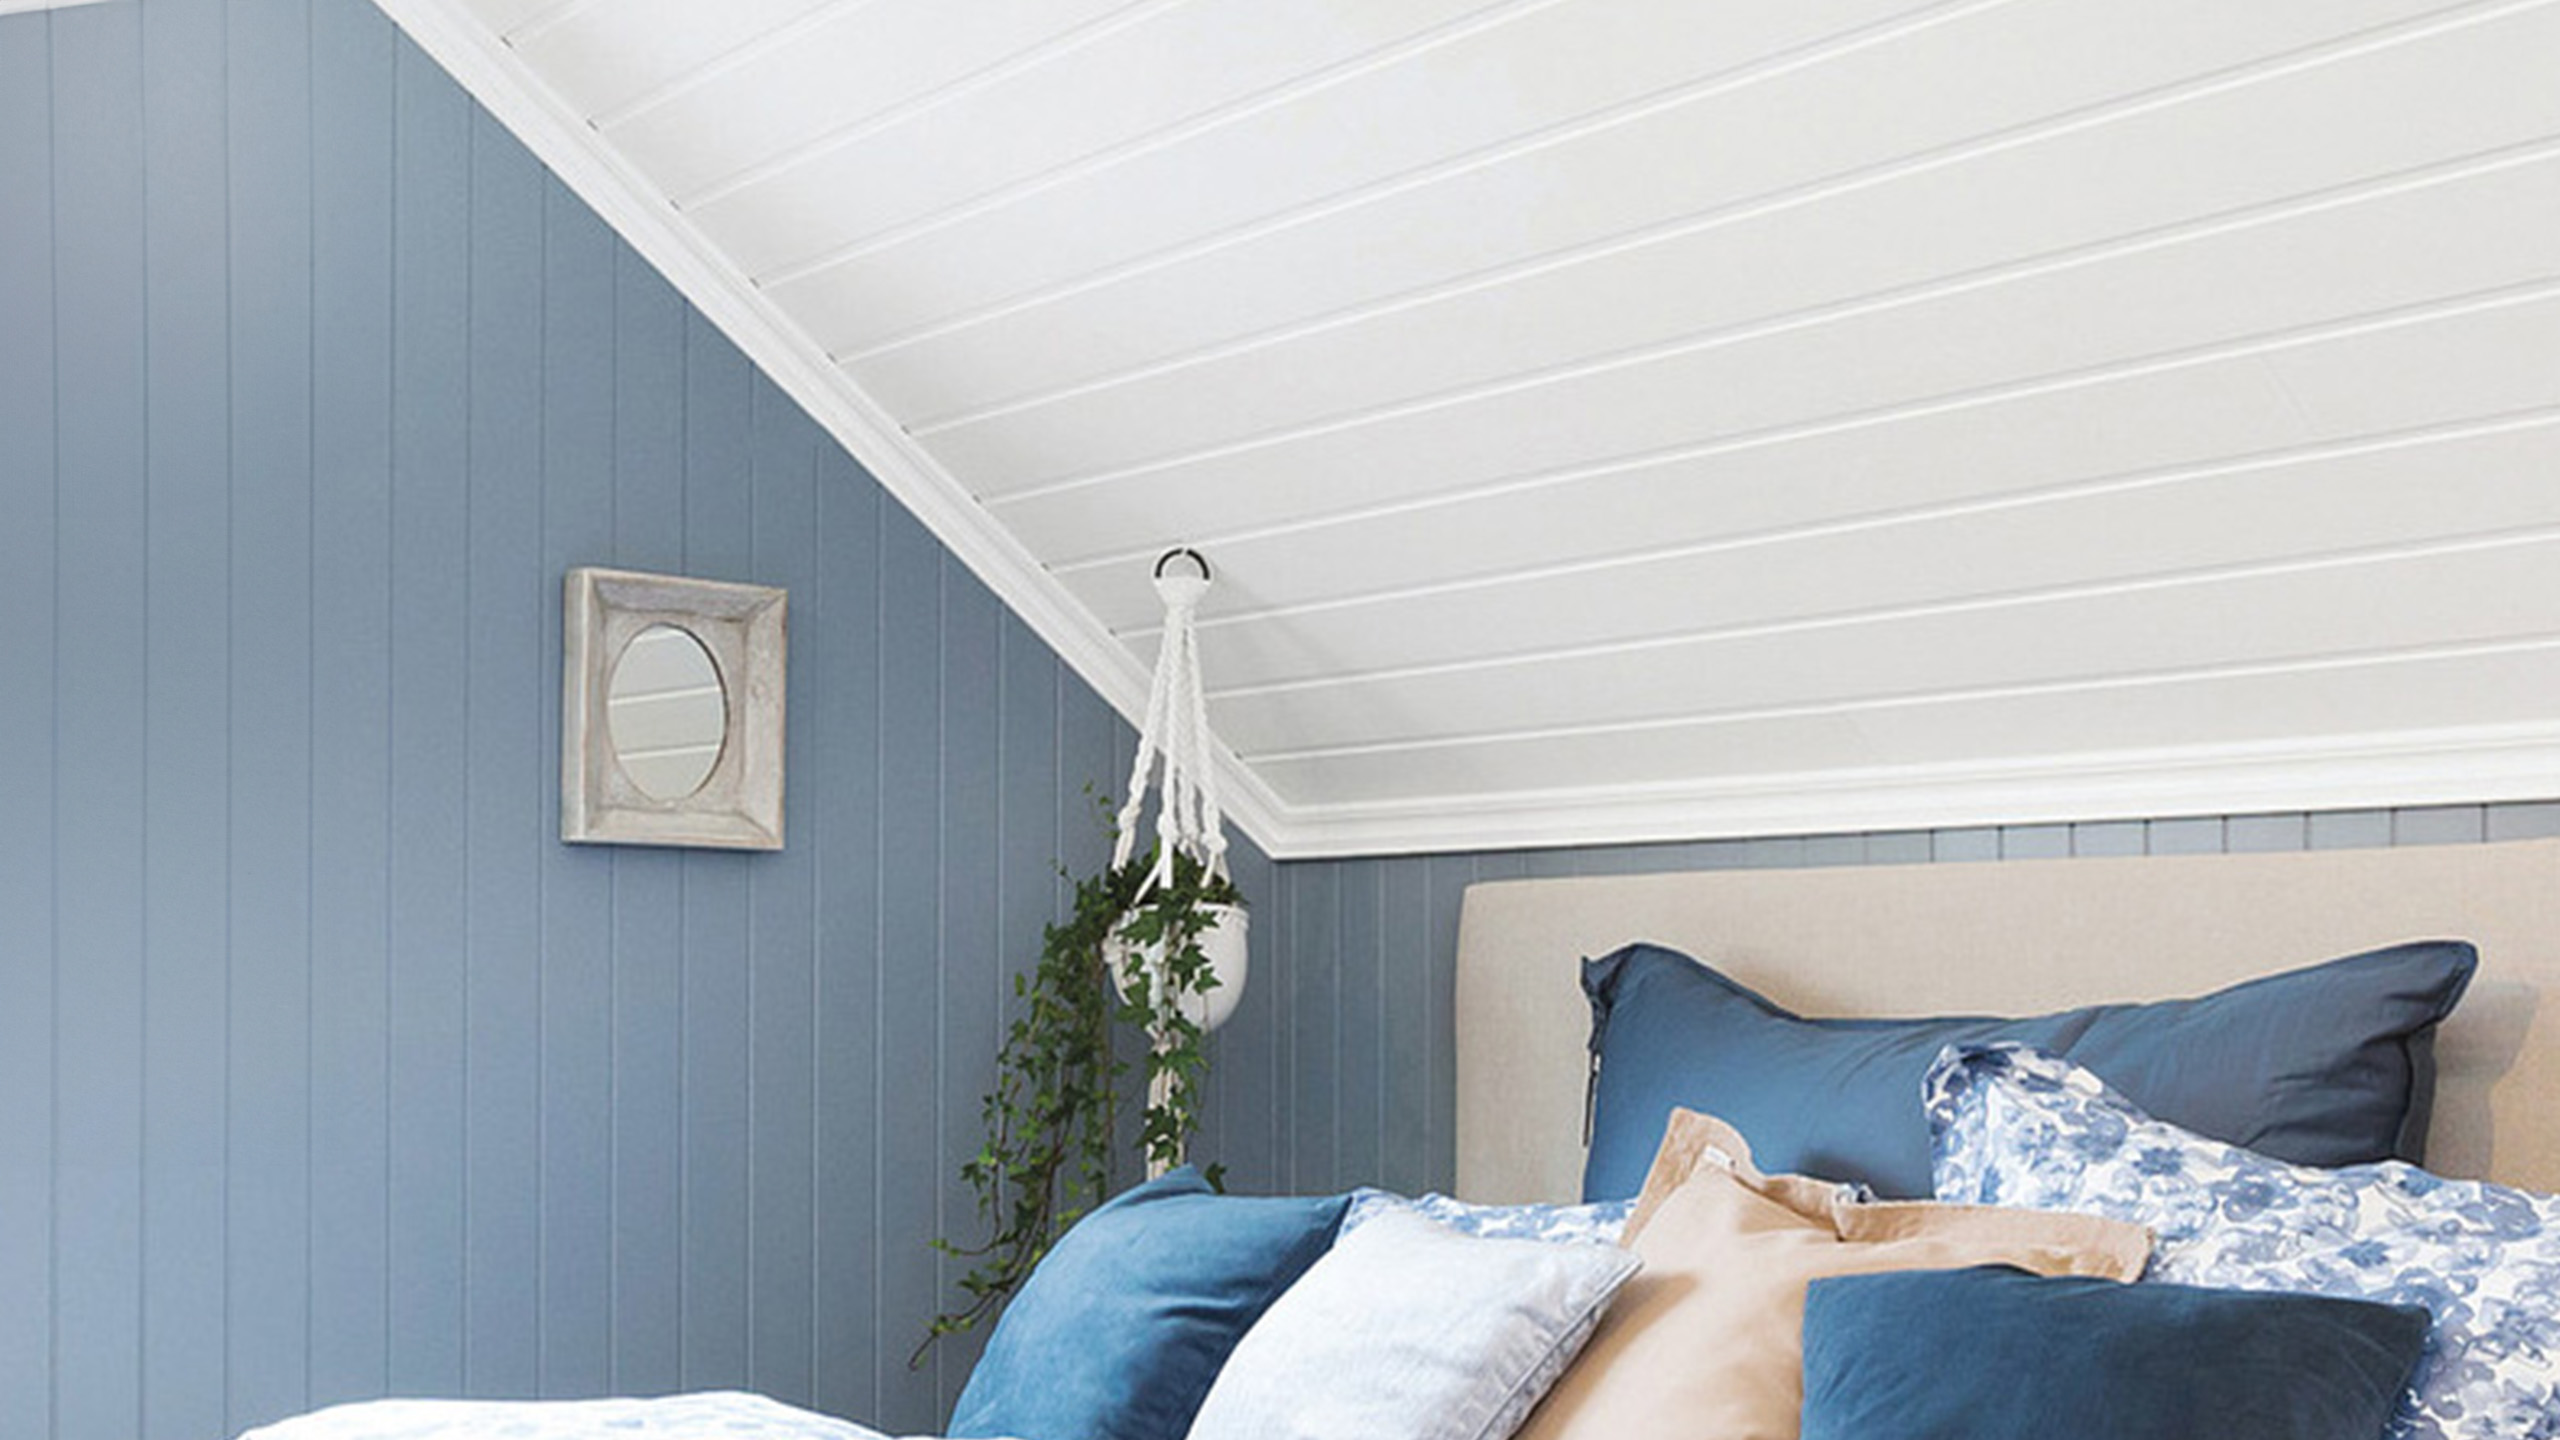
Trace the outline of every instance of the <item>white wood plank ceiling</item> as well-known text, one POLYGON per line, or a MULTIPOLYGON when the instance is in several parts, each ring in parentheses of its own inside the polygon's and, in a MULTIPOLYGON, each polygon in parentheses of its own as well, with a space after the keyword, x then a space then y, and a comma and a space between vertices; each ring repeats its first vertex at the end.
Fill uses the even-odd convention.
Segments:
POLYGON ((380 0, 825 421, 1116 704, 1135 711, 1155 638, 1148 562, 1175 543, 1207 551, 1220 573, 1203 618, 1204 661, 1245 824, 1277 855, 2560 795, 2560 4, 2550 0, 1751 0, 380 0))

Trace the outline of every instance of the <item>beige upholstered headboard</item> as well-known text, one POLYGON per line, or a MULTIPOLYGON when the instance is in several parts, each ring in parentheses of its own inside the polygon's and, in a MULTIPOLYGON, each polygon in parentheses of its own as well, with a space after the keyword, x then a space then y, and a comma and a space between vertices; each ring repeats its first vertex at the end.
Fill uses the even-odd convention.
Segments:
POLYGON ((2170 998, 2408 938, 2465 937, 2481 949, 2480 974, 2437 1040, 2439 1079, 2428 1157, 2431 1169, 2560 1191, 2560 969, 2560 839, 2494 844, 2324 852, 1739 871, 1483 883, 1466 892, 1457 965, 1457 1184, 1460 1195, 1486 1201, 1574 1199, 1579 1189, 1588 1010, 1578 990, 1578 961, 1641 938, 1688 951, 1787 1006, 1813 1015, 2028 1014, 2094 1002, 2170 998))

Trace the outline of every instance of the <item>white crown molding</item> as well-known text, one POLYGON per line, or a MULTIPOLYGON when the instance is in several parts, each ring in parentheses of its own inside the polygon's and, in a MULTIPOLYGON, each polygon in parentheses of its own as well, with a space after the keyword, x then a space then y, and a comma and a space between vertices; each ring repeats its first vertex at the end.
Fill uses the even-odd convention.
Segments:
POLYGON ((1390 804, 1298 808, 1281 859, 1496 850, 1940 828, 2560 799, 2560 721, 2530 725, 2463 728, 2240 745, 2094 753, 1974 763, 1755 776, 1743 780, 1617 789, 1556 790, 1390 804))
MULTIPOLYGON (((516 59, 504 42, 452 0, 374 0, 381 9, 817 421, 1076 672, 1133 725, 1143 720, 1150 678, 1136 658, 943 468, 830 362, 821 348, 764 299, 748 279, 714 251, 655 188, 601 142, 598 133, 516 59)), ((1276 794, 1221 742, 1215 759, 1225 812, 1268 853, 1287 848, 1290 827, 1276 794)))
POLYGON ((104 3, 104 0, 0 0, 0 16, 76 7, 104 3))

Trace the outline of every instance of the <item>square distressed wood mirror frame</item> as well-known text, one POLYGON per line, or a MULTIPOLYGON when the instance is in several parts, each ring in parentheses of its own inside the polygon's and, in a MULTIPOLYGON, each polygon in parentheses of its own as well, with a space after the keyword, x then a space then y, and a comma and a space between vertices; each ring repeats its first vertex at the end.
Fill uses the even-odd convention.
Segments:
POLYGON ((571 842, 778 850, 784 839, 787 594, 780 588, 578 566, 568 572, 565 585, 562 753, 562 839, 571 842), (614 668, 633 638, 655 625, 673 626, 692 636, 708 654, 721 684, 724 721, 720 753, 697 790, 676 799, 655 799, 632 780, 618 759, 607 704, 614 668))

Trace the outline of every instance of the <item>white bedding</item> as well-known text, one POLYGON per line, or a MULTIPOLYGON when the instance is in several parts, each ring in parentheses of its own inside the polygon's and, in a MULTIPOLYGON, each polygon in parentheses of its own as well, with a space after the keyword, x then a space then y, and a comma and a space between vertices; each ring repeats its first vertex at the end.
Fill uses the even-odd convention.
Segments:
POLYGON ((690 1393, 652 1399, 621 1398, 583 1401, 515 1402, 432 1400, 384 1400, 335 1406, 246 1432, 239 1440, 887 1440, 876 1431, 749 1393, 728 1391, 690 1393))

